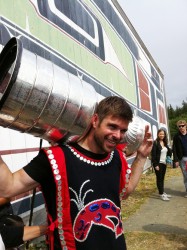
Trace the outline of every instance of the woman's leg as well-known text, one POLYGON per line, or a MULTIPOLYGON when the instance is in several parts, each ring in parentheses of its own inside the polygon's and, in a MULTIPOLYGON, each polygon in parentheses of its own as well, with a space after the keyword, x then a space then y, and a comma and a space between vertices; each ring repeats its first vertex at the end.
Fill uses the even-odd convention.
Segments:
POLYGON ((164 192, 164 182, 166 170, 166 165, 164 164, 160 164, 161 176, 161 188, 163 194, 164 192))
POLYGON ((156 170, 155 168, 156 179, 156 183, 159 194, 162 195, 163 193, 162 183, 161 172, 160 167, 159 165, 159 170, 156 170))

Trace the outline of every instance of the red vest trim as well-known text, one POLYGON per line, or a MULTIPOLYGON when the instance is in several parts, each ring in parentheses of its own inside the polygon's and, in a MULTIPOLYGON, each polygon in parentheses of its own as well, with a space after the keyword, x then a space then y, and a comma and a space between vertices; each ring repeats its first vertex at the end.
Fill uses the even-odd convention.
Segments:
POLYGON ((56 185, 56 221, 52 221, 51 217, 52 216, 48 214, 48 218, 50 219, 51 223, 49 227, 50 233, 49 235, 50 239, 49 238, 50 244, 50 249, 53 250, 54 248, 54 237, 53 233, 55 228, 58 228, 59 239, 61 244, 61 249, 66 250, 76 250, 75 244, 75 240, 73 234, 71 217, 70 212, 70 202, 68 182, 67 179, 66 166, 64 154, 61 148, 57 146, 54 146, 44 150, 49 160, 52 170, 54 178, 56 185))
POLYGON ((122 165, 121 171, 120 182, 120 197, 121 199, 125 199, 126 197, 127 190, 130 178, 131 172, 131 166, 127 163, 125 154, 120 150, 118 150, 120 157, 122 165))

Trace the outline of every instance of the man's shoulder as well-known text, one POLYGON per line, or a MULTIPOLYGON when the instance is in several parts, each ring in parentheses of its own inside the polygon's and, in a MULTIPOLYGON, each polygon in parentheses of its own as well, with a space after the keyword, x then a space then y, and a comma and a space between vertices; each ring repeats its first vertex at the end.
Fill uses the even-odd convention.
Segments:
POLYGON ((42 148, 42 150, 46 151, 51 150, 55 150, 62 149, 63 150, 68 147, 67 146, 66 144, 60 144, 58 145, 53 145, 46 147, 42 148))
POLYGON ((179 137, 180 135, 180 133, 178 132, 174 134, 173 139, 175 139, 179 137))
POLYGON ((126 152, 125 152, 122 150, 118 148, 117 148, 115 149, 114 150, 114 158, 117 159, 124 161, 127 161, 127 157, 132 155, 134 154, 131 154, 127 155, 126 152))

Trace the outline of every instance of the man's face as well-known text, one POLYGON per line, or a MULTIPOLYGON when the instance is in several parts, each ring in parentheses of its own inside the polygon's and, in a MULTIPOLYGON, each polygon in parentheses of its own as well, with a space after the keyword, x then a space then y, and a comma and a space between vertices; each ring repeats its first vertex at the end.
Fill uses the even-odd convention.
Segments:
POLYGON ((126 132, 128 127, 129 121, 122 119, 122 118, 110 115, 106 116, 100 123, 98 116, 96 114, 95 122, 93 123, 94 131, 94 141, 97 153, 101 153, 110 152, 114 150, 124 137, 125 133, 126 132))
POLYGON ((181 133, 187 132, 186 131, 186 124, 181 124, 177 126, 179 127, 178 128, 181 133))

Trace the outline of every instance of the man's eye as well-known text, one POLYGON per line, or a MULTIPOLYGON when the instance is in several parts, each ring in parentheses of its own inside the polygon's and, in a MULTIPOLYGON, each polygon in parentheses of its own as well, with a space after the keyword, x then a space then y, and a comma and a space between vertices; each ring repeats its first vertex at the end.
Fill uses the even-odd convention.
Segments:
POLYGON ((115 130, 117 128, 115 126, 111 125, 108 127, 112 130, 115 130))
POLYGON ((128 129, 125 129, 120 132, 122 133, 126 133, 128 129))

